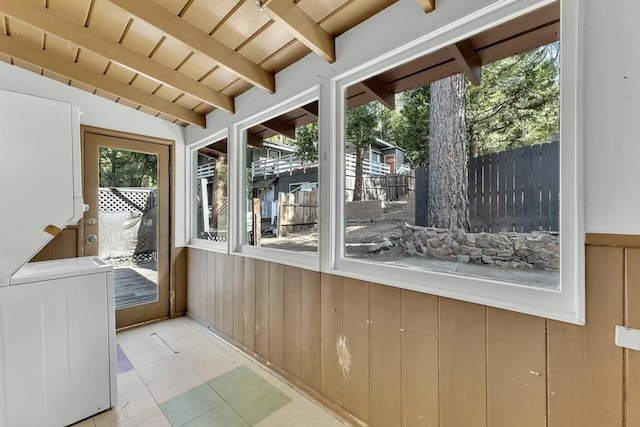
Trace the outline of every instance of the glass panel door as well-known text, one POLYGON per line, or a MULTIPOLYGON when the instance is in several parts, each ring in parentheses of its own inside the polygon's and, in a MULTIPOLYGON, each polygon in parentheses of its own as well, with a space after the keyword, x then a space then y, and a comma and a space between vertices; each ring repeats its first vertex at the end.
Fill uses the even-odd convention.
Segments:
POLYGON ((169 307, 168 292, 169 282, 168 265, 169 247, 168 188, 168 163, 169 147, 164 145, 90 133, 85 133, 83 158, 85 171, 84 178, 85 203, 90 206, 84 217, 84 255, 97 255, 114 266, 114 286, 117 326, 121 327, 167 316, 169 307))
POLYGON ((115 307, 119 309, 157 301, 158 297, 158 283, 157 270, 158 254, 157 247, 158 225, 157 208, 158 186, 158 155, 99 146, 99 198, 98 217, 99 229, 98 242, 98 256, 113 265, 115 286, 115 307))

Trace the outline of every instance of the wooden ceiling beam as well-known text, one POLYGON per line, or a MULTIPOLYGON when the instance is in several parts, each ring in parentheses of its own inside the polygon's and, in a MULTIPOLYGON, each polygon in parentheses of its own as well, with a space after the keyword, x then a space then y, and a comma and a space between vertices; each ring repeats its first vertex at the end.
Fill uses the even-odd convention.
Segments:
POLYGON ((80 47, 104 56, 113 62, 168 86, 172 87, 214 107, 233 113, 235 109, 233 98, 224 94, 182 74, 144 55, 138 53, 121 44, 102 37, 89 29, 49 10, 38 6, 30 2, 7 0, 0 0, 0 12, 36 27, 48 33, 55 35, 80 47))
POLYGON ((128 13, 156 28, 173 38, 182 42, 196 51, 210 58, 223 68, 244 80, 270 93, 275 93, 275 78, 274 73, 268 71, 256 64, 226 45, 156 3, 152 1, 108 0, 112 3, 128 13))
POLYGON ((368 79, 361 82, 360 83, 366 92, 370 94, 374 99, 378 101, 382 104, 387 108, 391 110, 395 110, 395 94, 393 90, 386 85, 378 78, 374 76, 374 77, 368 79))
POLYGON ((473 85, 478 87, 481 83, 481 74, 482 64, 478 55, 468 39, 453 44, 449 46, 449 50, 462 70, 473 85))
POLYGON ((26 62, 38 67, 49 70, 73 80, 79 81, 118 97, 126 99, 136 104, 142 105, 188 123, 201 127, 206 127, 206 118, 200 114, 123 83, 117 81, 105 75, 94 72, 78 64, 60 59, 38 48, 16 40, 9 36, 4 35, 0 37, 0 51, 12 57, 26 62))
POLYGON ((281 134, 291 139, 296 139, 295 129, 296 131, 295 126, 290 125, 278 119, 272 119, 261 123, 260 125, 278 134, 281 134))
POLYGON ((256 135, 252 134, 247 131, 247 145, 250 146, 260 149, 262 149, 264 145, 263 140, 262 138, 256 135))
POLYGON ((331 64, 336 61, 335 47, 335 38, 325 30, 308 15, 296 4, 291 0, 272 0, 266 3, 263 9, 271 19, 287 28, 287 30, 305 45, 331 64))
POLYGON ((317 100, 313 102, 302 106, 299 108, 303 110, 307 113, 317 118, 318 118, 319 114, 319 105, 317 100))
POLYGON ((436 6, 436 0, 417 0, 420 5, 423 9, 425 13, 429 13, 434 11, 436 6))

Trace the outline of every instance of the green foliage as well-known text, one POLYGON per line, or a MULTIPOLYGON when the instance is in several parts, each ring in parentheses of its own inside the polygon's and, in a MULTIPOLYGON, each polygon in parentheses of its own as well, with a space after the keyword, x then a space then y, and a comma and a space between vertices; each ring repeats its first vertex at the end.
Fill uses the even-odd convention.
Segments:
POLYGON ((357 152, 361 152, 371 144, 379 134, 382 125, 381 120, 381 109, 385 108, 377 102, 372 102, 347 110, 346 117, 346 142, 354 147, 357 152))
POLYGON ((316 121, 297 128, 296 131, 296 140, 292 143, 297 147, 297 152, 301 159, 306 161, 313 162, 318 159, 318 137, 319 133, 318 128, 318 122, 316 121))
MULTIPOLYGON (((519 147, 548 142, 558 137, 559 129, 559 43, 553 43, 524 53, 515 55, 482 67, 482 85, 478 87, 467 84, 466 113, 467 138, 471 155, 491 153, 519 147)), ((405 149, 406 162, 414 166, 425 166, 428 162, 429 126, 429 85, 398 93, 398 117, 392 133, 393 138, 386 139, 405 149)))
POLYGON ((99 150, 99 187, 153 187, 157 186, 157 167, 158 160, 156 155, 124 150, 120 150, 111 148, 101 147, 99 150))
POLYGON ((507 149, 548 142, 559 135, 559 43, 554 43, 483 66, 482 85, 478 87, 467 85, 467 135, 472 155, 503 151, 507 149))
POLYGON ((429 92, 430 84, 403 92, 398 95, 398 118, 397 125, 394 130, 394 137, 389 139, 405 150, 405 161, 414 167, 427 165, 428 159, 429 124, 430 104, 430 97, 429 92))

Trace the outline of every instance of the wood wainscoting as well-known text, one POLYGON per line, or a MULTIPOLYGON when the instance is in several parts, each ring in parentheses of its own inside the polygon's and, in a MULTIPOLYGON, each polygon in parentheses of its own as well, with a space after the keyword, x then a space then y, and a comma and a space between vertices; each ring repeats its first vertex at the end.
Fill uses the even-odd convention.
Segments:
POLYGON ((351 422, 374 426, 509 427, 588 427, 631 427, 640 425, 640 352, 624 350, 614 345, 614 327, 620 324, 640 328, 640 249, 609 246, 586 246, 586 282, 587 324, 583 327, 473 304, 242 257, 188 249, 188 313, 211 330, 264 363, 351 422))
POLYGON ((65 228, 40 250, 29 262, 45 261, 77 257, 79 252, 78 249, 78 227, 74 225, 65 228))

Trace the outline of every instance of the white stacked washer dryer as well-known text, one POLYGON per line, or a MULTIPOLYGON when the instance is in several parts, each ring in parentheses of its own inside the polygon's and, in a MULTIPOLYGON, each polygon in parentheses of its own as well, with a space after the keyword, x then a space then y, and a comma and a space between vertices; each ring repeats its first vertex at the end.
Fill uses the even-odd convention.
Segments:
POLYGON ((112 267, 98 258, 91 257, 25 264, 64 227, 81 219, 83 210, 82 199, 78 108, 67 103, 0 90, 0 253, 0 427, 30 426, 63 426, 71 424, 115 406, 117 393, 116 385, 115 326, 112 267))

